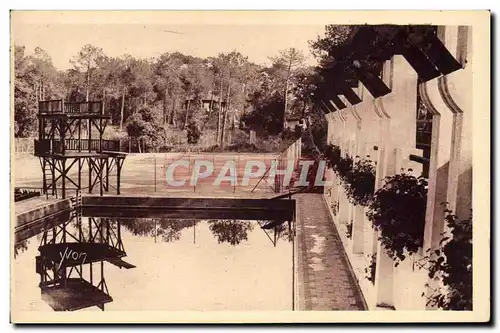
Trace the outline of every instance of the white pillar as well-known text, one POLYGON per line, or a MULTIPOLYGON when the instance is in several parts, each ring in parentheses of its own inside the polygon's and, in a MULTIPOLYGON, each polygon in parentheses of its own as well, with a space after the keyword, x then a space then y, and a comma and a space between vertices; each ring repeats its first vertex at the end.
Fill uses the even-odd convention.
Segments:
MULTIPOLYGON (((433 114, 431 156, 429 175, 429 186, 423 249, 431 252, 440 247, 439 242, 444 232, 449 232, 445 222, 445 212, 442 203, 447 202, 450 210, 460 218, 468 218, 472 204, 472 80, 472 30, 468 27, 439 26, 438 31, 438 36, 446 47, 455 58, 461 62, 463 68, 447 75, 439 77, 422 85, 420 89, 424 102, 433 114)), ((436 281, 429 279, 429 294, 436 286, 436 281)))
MULTIPOLYGON (((381 124, 388 127, 380 140, 382 152, 377 171, 378 175, 391 176, 401 171, 397 169, 396 149, 407 148, 414 149, 416 124, 415 119, 416 109, 417 75, 413 69, 402 56, 396 55, 384 65, 384 80, 391 89, 391 93, 377 99, 376 103, 378 111, 389 119, 386 123, 381 124)), ((394 292, 394 262, 387 254, 379 240, 377 250, 377 262, 375 282, 377 305, 387 307, 395 307, 394 292)))

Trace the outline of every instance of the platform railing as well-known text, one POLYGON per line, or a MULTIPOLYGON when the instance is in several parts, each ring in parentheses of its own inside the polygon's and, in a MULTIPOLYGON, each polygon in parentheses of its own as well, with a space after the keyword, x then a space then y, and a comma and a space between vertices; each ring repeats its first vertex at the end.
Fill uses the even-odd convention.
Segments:
POLYGON ((64 103, 64 113, 73 114, 102 114, 102 102, 100 101, 91 101, 87 102, 68 102, 64 103))
POLYGON ((35 155, 39 156, 43 155, 58 154, 62 154, 69 151, 74 152, 76 151, 81 152, 102 152, 107 151, 116 152, 120 151, 120 142, 119 140, 79 139, 64 139, 64 148, 60 139, 35 139, 35 155), (89 142, 90 144, 90 150, 89 147, 89 142))
POLYGON ((56 113, 71 114, 102 114, 103 110, 102 105, 102 101, 75 102, 65 102, 61 99, 62 100, 57 100, 39 101, 39 114, 52 114, 56 113))

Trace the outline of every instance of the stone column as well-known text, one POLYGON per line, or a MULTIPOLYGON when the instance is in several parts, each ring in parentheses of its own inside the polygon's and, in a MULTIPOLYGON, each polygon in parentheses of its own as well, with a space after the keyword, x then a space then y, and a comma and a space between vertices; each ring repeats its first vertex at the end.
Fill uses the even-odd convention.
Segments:
MULTIPOLYGON (((445 207, 443 203, 447 202, 449 209, 461 219, 468 219, 472 205, 472 83, 472 30, 467 27, 461 27, 439 26, 437 35, 449 51, 461 64, 463 68, 420 85, 420 92, 424 103, 433 114, 431 152, 429 174, 429 186, 423 248, 425 252, 434 250, 440 247, 439 242, 442 237, 443 232, 449 233, 445 221, 445 207)), ((435 281, 429 279, 429 294, 436 286, 435 281)))
MULTIPOLYGON (((350 150, 349 154, 353 159, 354 163, 361 158, 364 152, 364 139, 362 131, 362 119, 356 110, 358 106, 351 105, 345 96, 340 95, 339 97, 343 103, 347 106, 345 110, 350 116, 349 128, 350 132, 350 150)), ((356 206, 347 199, 349 206, 349 218, 348 222, 352 222, 352 253, 357 254, 363 254, 364 224, 364 210, 362 206, 356 206)))
MULTIPOLYGON (((359 133, 364 146, 358 149, 358 154, 360 158, 372 160, 375 165, 375 177, 377 186, 377 173, 381 141, 381 137, 383 133, 381 118, 377 111, 375 104, 376 100, 361 81, 355 91, 362 100, 362 102, 356 105, 356 111, 361 120, 361 129, 359 133)), ((368 266, 370 262, 370 258, 372 254, 376 254, 376 247, 378 237, 371 226, 371 222, 367 219, 366 214, 369 207, 362 207, 357 214, 363 216, 363 252, 365 255, 366 265, 368 266)))
MULTIPOLYGON (((417 75, 413 69, 402 56, 397 55, 384 64, 383 80, 391 89, 391 93, 377 99, 377 110, 388 119, 387 123, 382 122, 382 127, 388 127, 381 139, 381 147, 382 151, 378 173, 378 182, 386 176, 391 176, 401 171, 397 169, 396 149, 404 148, 415 149, 415 137, 416 123, 415 119, 416 109, 417 75)), ((378 306, 389 307, 395 307, 394 292, 394 263, 378 240, 377 249, 377 259, 375 287, 376 291, 376 302, 378 306)))
MULTIPOLYGON (((331 140, 330 144, 336 145, 340 147, 341 145, 339 141, 339 137, 341 137, 343 126, 343 121, 338 112, 333 113, 331 118, 331 122, 333 126, 333 132, 330 138, 331 140)), ((338 206, 339 194, 339 180, 333 169, 331 173, 332 179, 332 183, 330 201, 330 206, 334 208, 332 210, 335 216, 339 215, 337 210, 338 206)), ((335 220, 336 224, 338 222, 336 218, 335 220)))
POLYGON ((472 27, 459 26, 457 27, 439 27, 438 36, 454 56, 462 63, 463 69, 454 72, 439 78, 438 85, 440 94, 447 107, 453 114, 453 130, 451 144, 451 151, 448 184, 447 199, 450 209, 461 219, 469 218, 472 207, 472 110, 472 66, 473 62, 472 51, 472 27))
MULTIPOLYGON (((333 200, 333 195, 335 184, 334 186, 335 180, 335 176, 332 168, 326 168, 325 175, 326 181, 331 183, 332 185, 325 187, 324 192, 325 199, 329 207, 331 207, 333 200)), ((327 124, 328 124, 327 140, 327 144, 334 144, 335 123, 334 113, 330 113, 326 115, 327 124)))
MULTIPOLYGON (((350 120, 347 114, 347 110, 343 109, 338 111, 340 117, 342 117, 344 124, 344 129, 342 133, 341 143, 340 147, 342 156, 345 156, 352 153, 351 145, 350 130, 349 122, 350 120)), ((342 185, 339 185, 339 221, 342 225, 350 222, 350 205, 342 185)))

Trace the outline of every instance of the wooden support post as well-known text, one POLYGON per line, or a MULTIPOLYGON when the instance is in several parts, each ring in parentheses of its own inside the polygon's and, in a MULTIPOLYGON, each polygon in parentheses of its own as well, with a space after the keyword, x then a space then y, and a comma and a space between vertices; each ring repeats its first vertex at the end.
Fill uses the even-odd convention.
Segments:
POLYGON ((119 249, 122 250, 123 250, 123 246, 121 236, 121 223, 118 219, 117 224, 117 242, 119 245, 119 249))
POLYGON ((61 171, 62 189, 62 198, 65 199, 66 197, 66 190, 65 186, 66 174, 66 166, 65 164, 66 160, 64 157, 61 161, 61 171))
POLYGON ((102 152, 102 138, 103 134, 102 117, 99 121, 99 131, 98 129, 99 133, 99 152, 102 152))
POLYGON ((88 218, 89 230, 89 242, 93 242, 93 238, 92 227, 93 218, 91 217, 88 218))
POLYGON ((53 157, 51 160, 51 167, 52 185, 52 195, 56 195, 56 185, 55 170, 55 160, 53 157))
POLYGON ((56 239, 57 235, 56 231, 56 227, 54 227, 56 226, 52 227, 52 238, 51 243, 54 244, 56 243, 56 239))
POLYGON ((109 244, 110 242, 110 221, 108 217, 106 220, 106 243, 109 244))
POLYGON ((154 223, 154 242, 156 245, 157 241, 157 235, 158 231, 157 226, 157 219, 153 219, 154 223))
POLYGON ((61 151, 64 156, 65 153, 65 146, 66 128, 66 123, 64 119, 60 119, 60 131, 61 147, 61 151))
POLYGON ((91 140, 92 134, 91 119, 89 119, 88 128, 88 151, 91 152, 91 140))
POLYGON ((104 224, 105 218, 99 218, 99 229, 100 239, 100 243, 104 243, 104 224))
POLYGON ((104 160, 101 158, 99 158, 99 174, 100 196, 103 196, 103 178, 104 160))
MULTIPOLYGON (((82 214, 82 209, 81 205, 82 205, 81 193, 79 189, 77 192, 77 207, 78 211, 77 213, 78 215, 77 220, 78 224, 79 242, 84 242, 85 240, 84 235, 83 237, 82 223, 81 212, 82 214)), ((82 268, 80 265, 80 273, 82 272, 82 268)))
POLYGON ((82 164, 82 159, 78 158, 78 189, 80 192, 81 188, 81 180, 82 164))
MULTIPOLYGON (((101 281, 100 283, 101 287, 101 291, 104 292, 104 286, 105 282, 104 277, 104 263, 105 262, 101 261, 101 281)), ((104 307, 104 303, 102 306, 104 307)))
MULTIPOLYGON (((90 157, 88 157, 89 176, 89 186, 88 193, 91 194, 92 192, 92 169, 93 165, 92 158, 90 157)), ((90 145, 90 142, 89 143, 90 145)))
POLYGON ((108 192, 109 190, 109 173, 110 171, 109 158, 106 158, 105 163, 106 167, 105 182, 105 191, 108 192))
POLYGON ((276 247, 277 239, 277 228, 275 225, 274 230, 274 242, 273 240, 274 247, 276 247))
POLYGON ((78 120, 78 151, 81 152, 81 144, 82 140, 81 135, 81 121, 83 120, 79 119, 78 120))
POLYGON ((117 158, 116 162, 117 170, 117 195, 120 195, 120 191, 121 173, 121 169, 123 164, 123 160, 121 158, 117 158))
POLYGON ((47 186, 46 171, 46 167, 47 163, 45 158, 41 158, 42 169, 43 175, 42 180, 43 194, 47 194, 47 186))
POLYGON ((63 225, 60 226, 62 230, 61 235, 62 233, 61 241, 62 243, 66 243, 66 234, 67 230, 66 232, 66 227, 68 223, 68 221, 61 224, 63 225))

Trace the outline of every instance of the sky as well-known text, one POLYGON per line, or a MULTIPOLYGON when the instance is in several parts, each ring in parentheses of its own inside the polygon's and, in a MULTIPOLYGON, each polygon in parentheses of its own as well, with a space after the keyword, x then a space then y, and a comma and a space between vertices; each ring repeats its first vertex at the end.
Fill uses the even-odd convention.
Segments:
POLYGON ((185 54, 202 57, 215 56, 221 52, 226 53, 235 50, 248 57, 250 61, 260 64, 269 64, 268 58, 277 55, 279 51, 291 47, 301 49, 307 58, 307 64, 317 64, 309 50, 308 41, 324 33, 325 24, 277 24, 268 21, 257 24, 243 20, 242 25, 235 22, 221 20, 222 24, 210 19, 206 24, 198 24, 184 20, 177 24, 163 23, 170 20, 116 20, 101 21, 83 20, 37 20, 19 19, 13 18, 12 42, 17 45, 25 45, 27 54, 32 53, 37 46, 42 48, 50 55, 55 66, 60 69, 67 69, 71 67, 70 59, 76 55, 83 45, 88 44, 101 47, 107 56, 120 56, 127 53, 138 58, 156 57, 165 52, 173 52, 178 51, 185 54))

